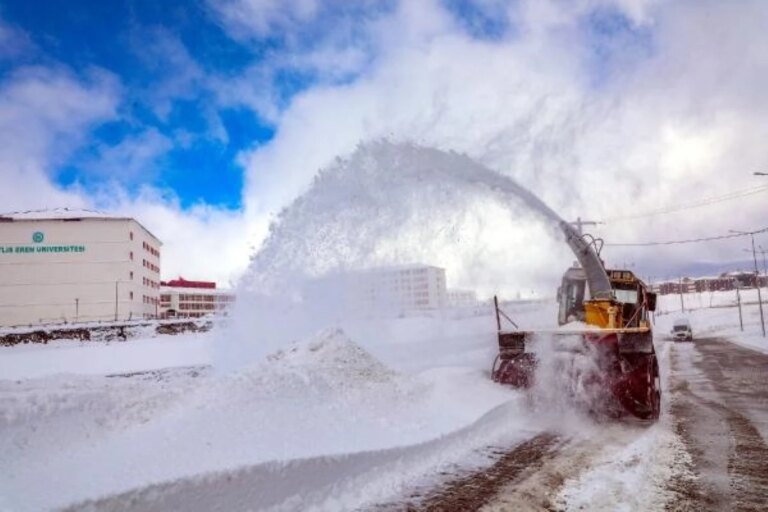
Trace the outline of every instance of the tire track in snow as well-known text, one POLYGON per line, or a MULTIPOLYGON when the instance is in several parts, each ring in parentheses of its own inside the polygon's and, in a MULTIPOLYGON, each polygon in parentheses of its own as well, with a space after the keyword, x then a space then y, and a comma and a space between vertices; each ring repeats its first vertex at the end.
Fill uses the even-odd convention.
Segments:
POLYGON ((542 433, 506 452, 496 452, 500 456, 496 462, 488 468, 456 478, 422 496, 415 496, 416 500, 397 505, 397 510, 405 510, 415 512, 444 512, 478 510, 492 501, 497 494, 507 485, 526 478, 538 471, 547 460, 554 456, 560 445, 560 437, 551 433, 542 433))
POLYGON ((765 427, 756 421, 765 420, 754 412, 766 403, 768 392, 765 379, 768 374, 768 356, 737 347, 722 340, 699 340, 696 345, 678 346, 673 353, 673 365, 676 369, 673 387, 674 396, 672 409, 678 432, 684 440, 693 459, 693 469, 699 478, 697 483, 677 489, 679 497, 671 510, 690 510, 695 508, 724 509, 751 511, 764 510, 768 499, 768 446, 758 426, 765 427))

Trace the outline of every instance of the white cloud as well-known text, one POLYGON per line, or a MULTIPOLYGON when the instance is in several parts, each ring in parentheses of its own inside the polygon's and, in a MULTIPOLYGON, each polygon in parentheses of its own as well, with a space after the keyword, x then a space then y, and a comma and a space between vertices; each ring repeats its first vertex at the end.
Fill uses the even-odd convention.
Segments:
POLYGON ((319 0, 209 0, 209 4, 220 18, 226 28, 230 30, 233 35, 246 39, 253 36, 264 37, 278 31, 285 30, 294 24, 308 21, 316 15, 318 8, 319 0))
POLYGON ((128 137, 114 145, 100 144, 97 148, 94 156, 83 161, 80 167, 84 170, 93 174, 99 175, 103 178, 119 179, 123 183, 131 183, 149 179, 156 171, 156 160, 173 148, 173 141, 153 127, 136 135, 128 137))
MULTIPOLYGON (((612 5, 651 33, 647 58, 630 53, 610 81, 596 86, 590 61, 593 42, 583 26, 588 10, 610 2, 581 2, 569 9, 563 2, 522 2, 527 30, 494 43, 471 40, 436 2, 402 2, 396 13, 373 26, 379 51, 373 69, 348 85, 316 87, 299 96, 281 115, 275 141, 248 154, 247 209, 253 215, 277 210, 307 187, 317 170, 338 154, 350 152, 361 138, 388 136, 465 152, 533 189, 565 216, 595 216, 599 218, 659 208, 689 198, 707 197, 755 183, 749 170, 765 167, 768 151, 762 142, 768 134, 764 121, 768 102, 768 69, 759 51, 768 44, 768 36, 758 27, 768 16, 768 4, 757 1, 734 4, 687 2, 616 2, 612 5)), ((763 227, 766 210, 763 196, 739 204, 727 203, 691 214, 600 227, 600 232, 613 241, 668 239, 721 233, 735 227, 763 227)), ((668 260, 741 258, 740 249, 733 244, 648 250, 605 250, 613 263, 644 263, 648 268, 668 260)))
POLYGON ((112 210, 123 213, 139 220, 163 242, 162 255, 162 279, 171 279, 181 276, 187 279, 213 280, 224 286, 235 283, 248 264, 249 256, 255 249, 254 245, 265 236, 269 221, 264 218, 247 223, 241 212, 224 210, 205 205, 198 205, 183 210, 175 196, 162 195, 157 189, 145 188, 137 197, 129 197, 118 189, 111 192, 103 191, 99 197, 112 210))
POLYGON ((0 157, 0 200, 4 210, 29 209, 49 206, 49 202, 83 204, 83 199, 75 192, 63 191, 51 183, 49 175, 54 164, 63 160, 83 139, 88 129, 114 115, 119 95, 117 84, 112 77, 97 72, 86 81, 79 80, 66 71, 31 67, 16 70, 0 87, 0 157))

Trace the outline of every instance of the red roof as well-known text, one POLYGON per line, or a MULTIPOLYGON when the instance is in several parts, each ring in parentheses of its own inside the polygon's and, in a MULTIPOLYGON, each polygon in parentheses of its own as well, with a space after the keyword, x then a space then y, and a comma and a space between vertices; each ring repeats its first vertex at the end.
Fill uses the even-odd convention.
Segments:
POLYGON ((191 288, 212 289, 216 289, 216 283, 208 281, 195 281, 185 280, 182 276, 177 279, 168 281, 161 281, 161 285, 171 287, 191 288))

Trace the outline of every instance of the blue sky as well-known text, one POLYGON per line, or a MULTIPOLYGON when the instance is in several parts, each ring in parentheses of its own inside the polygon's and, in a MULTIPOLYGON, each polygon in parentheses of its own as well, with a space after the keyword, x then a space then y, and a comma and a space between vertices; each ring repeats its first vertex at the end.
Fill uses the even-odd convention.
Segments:
POLYGON ((235 208, 241 206, 242 170, 235 161, 238 151, 268 141, 273 133, 273 126, 248 109, 236 106, 217 110, 209 93, 200 84, 159 97, 151 91, 174 79, 175 69, 154 46, 162 44, 164 38, 175 39, 205 72, 226 74, 259 60, 259 53, 274 43, 266 40, 260 48, 246 47, 232 40, 209 16, 204 5, 198 2, 170 3, 141 0, 118 0, 106 2, 91 0, 47 2, 44 10, 39 3, 22 1, 3 1, 2 13, 7 22, 17 26, 28 34, 35 48, 18 60, 4 63, 2 70, 6 75, 18 64, 64 64, 78 74, 88 73, 95 67, 115 73, 124 89, 125 99, 121 102, 118 118, 95 128, 82 146, 74 149, 68 161, 60 163, 53 175, 57 182, 65 186, 78 182, 88 187, 114 177, 97 169, 100 151, 150 130, 169 140, 163 151, 140 163, 124 182, 133 187, 146 183, 174 190, 185 206, 198 201, 235 208), (226 141, 213 135, 205 111, 213 109, 227 135, 226 141), (167 102, 159 113, 157 102, 167 102))
MULTIPOLYGON (((130 192, 147 185, 174 193, 184 208, 201 203, 232 209, 241 208, 244 176, 240 154, 269 142, 274 137, 278 112, 289 105, 294 96, 320 83, 338 84, 355 80, 376 57, 376 49, 369 46, 363 22, 393 11, 394 2, 329 2, 309 20, 299 20, 293 30, 240 31, 225 24, 208 3, 196 0, 169 3, 149 0, 57 0, 41 4, 24 0, 3 0, 0 11, 5 22, 26 34, 28 49, 12 58, 0 61, 0 77, 8 77, 17 67, 34 65, 64 67, 79 77, 106 70, 119 84, 121 97, 115 117, 92 127, 86 138, 59 157, 48 174, 60 187, 83 186, 87 191, 115 179, 130 192), (362 62, 340 72, 285 63, 322 45, 338 48, 353 48, 363 54, 362 62), (244 80, 252 77, 254 89, 260 88, 276 112, 266 112, 225 89, 228 81, 244 80)), ((629 21, 616 10, 601 9, 585 17, 584 30, 594 34, 594 80, 598 85, 612 63, 613 39, 648 47, 646 34, 635 34, 629 21)), ((472 38, 491 42, 516 37, 516 30, 504 11, 508 6, 462 0, 445 0, 442 5, 472 38)))

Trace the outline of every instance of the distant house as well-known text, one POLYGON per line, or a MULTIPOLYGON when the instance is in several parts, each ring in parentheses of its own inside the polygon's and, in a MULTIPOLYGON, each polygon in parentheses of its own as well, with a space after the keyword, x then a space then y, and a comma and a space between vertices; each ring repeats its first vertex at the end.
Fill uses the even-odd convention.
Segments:
POLYGON ((660 295, 671 294, 702 292, 729 291, 739 288, 750 288, 755 287, 756 281, 760 287, 768 287, 768 276, 756 276, 754 272, 735 271, 720 274, 719 276, 700 277, 695 279, 689 278, 684 278, 681 280, 669 281, 656 284, 654 288, 660 295))

